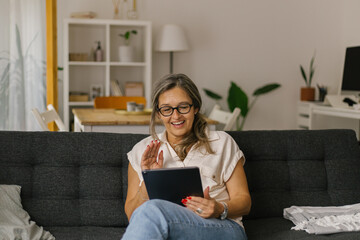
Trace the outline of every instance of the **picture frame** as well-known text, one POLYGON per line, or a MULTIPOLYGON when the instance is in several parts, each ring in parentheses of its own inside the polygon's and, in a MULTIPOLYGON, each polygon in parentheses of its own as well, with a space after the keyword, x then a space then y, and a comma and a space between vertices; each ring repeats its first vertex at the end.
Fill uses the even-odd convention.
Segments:
POLYGON ((90 89, 90 96, 91 100, 93 100, 97 97, 103 96, 103 85, 101 84, 91 84, 90 89))

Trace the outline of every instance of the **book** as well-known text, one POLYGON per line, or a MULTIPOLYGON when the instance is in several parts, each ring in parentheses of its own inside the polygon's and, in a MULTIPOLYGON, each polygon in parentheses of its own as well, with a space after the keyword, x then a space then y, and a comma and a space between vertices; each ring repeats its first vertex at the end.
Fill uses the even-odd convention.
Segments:
POLYGON ((110 87, 111 93, 111 95, 114 96, 123 96, 123 94, 121 90, 120 85, 117 80, 113 79, 110 84, 111 84, 111 89, 110 87))

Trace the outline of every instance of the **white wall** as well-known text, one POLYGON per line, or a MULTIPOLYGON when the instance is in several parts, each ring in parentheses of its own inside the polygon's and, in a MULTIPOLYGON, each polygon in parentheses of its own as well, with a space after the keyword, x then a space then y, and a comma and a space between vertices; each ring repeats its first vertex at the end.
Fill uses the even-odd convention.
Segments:
MULTIPOLYGON (((343 47, 345 48, 348 46, 358 46, 360 42, 360 30, 359 26, 360 22, 360 16, 359 12, 360 8, 360 1, 356 0, 348 0, 345 2, 344 9, 344 19, 342 28, 343 30, 343 47)), ((345 52, 343 52, 343 57, 345 57, 345 52)))
MULTIPOLYGON (((174 53, 174 71, 185 73, 195 81, 202 93, 205 106, 208 112, 215 103, 203 94, 202 88, 207 87, 225 96, 232 80, 240 86, 250 95, 258 87, 271 82, 279 82, 283 87, 267 95, 261 96, 249 114, 244 129, 296 129, 296 105, 299 98, 300 87, 304 85, 299 69, 299 64, 303 64, 307 70, 312 56, 316 50, 314 86, 318 83, 328 86, 330 93, 336 93, 341 80, 345 49, 349 45, 360 45, 359 17, 360 2, 356 0, 271 0, 228 0, 224 1, 206 0, 138 0, 141 20, 149 20, 153 22, 153 33, 154 39, 162 24, 172 23, 179 24, 185 29, 191 47, 190 51, 174 53)), ((99 18, 112 18, 113 14, 112 1, 84 0, 62 0, 58 2, 59 50, 59 64, 62 63, 62 20, 69 17, 71 12, 82 11, 93 11, 97 13, 99 18)), ((169 57, 167 53, 153 52, 153 81, 168 73, 169 65, 169 57)), ((223 107, 227 108, 226 100, 221 102, 223 107)))

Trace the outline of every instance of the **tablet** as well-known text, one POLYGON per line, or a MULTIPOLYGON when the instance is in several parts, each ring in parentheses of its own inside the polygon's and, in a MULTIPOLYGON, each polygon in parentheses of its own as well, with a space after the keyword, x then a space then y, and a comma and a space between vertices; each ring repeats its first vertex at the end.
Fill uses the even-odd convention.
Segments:
POLYGON ((143 170, 142 173, 148 194, 150 199, 161 199, 170 201, 180 205, 184 206, 180 201, 188 196, 198 196, 203 197, 203 191, 199 168, 197 167, 185 167, 183 168, 167 168, 147 170, 143 170))

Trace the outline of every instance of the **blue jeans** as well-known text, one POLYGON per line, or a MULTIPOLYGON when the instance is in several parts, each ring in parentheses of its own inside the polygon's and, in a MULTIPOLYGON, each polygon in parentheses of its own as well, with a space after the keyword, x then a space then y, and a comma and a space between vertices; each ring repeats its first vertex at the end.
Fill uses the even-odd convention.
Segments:
POLYGON ((133 240, 154 239, 158 240, 163 239, 202 239, 206 240, 215 239, 229 239, 246 240, 247 237, 243 228, 235 222, 231 220, 209 219, 205 219, 186 208, 168 201, 160 200, 149 200, 137 208, 133 213, 130 222, 122 239, 127 240, 133 240))

